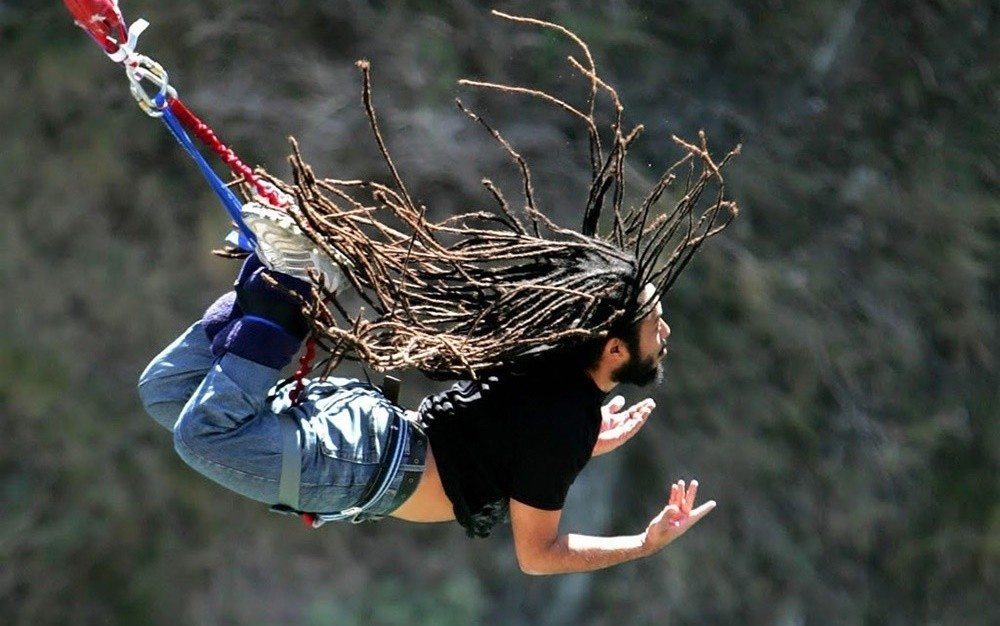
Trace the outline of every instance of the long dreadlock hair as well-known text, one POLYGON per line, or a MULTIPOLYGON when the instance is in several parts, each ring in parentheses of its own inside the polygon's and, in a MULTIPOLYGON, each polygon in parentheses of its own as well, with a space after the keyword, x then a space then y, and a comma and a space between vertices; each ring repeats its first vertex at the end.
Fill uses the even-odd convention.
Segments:
POLYGON ((685 154, 664 172, 642 199, 625 211, 625 161, 628 149, 643 130, 641 124, 624 133, 619 94, 598 75, 589 47, 574 33, 559 24, 492 11, 498 18, 558 31, 581 48, 583 63, 569 55, 569 64, 589 82, 589 98, 581 109, 548 93, 525 87, 469 80, 458 81, 461 85, 539 99, 554 105, 583 124, 589 136, 591 180, 579 231, 559 227, 537 207, 529 165, 497 129, 456 99, 457 107, 493 137, 519 167, 524 208, 516 212, 492 180, 481 181, 498 205, 499 212, 475 211, 432 222, 413 200, 386 147, 372 102, 369 62, 356 63, 363 77, 362 96, 369 125, 393 181, 317 179, 292 138, 291 184, 261 171, 261 175, 297 202, 288 212, 310 239, 337 264, 371 311, 351 314, 315 275, 313 300, 302 303, 318 344, 330 354, 327 371, 344 358, 361 360, 376 371, 413 367, 435 378, 474 377, 487 370, 518 365, 548 351, 601 337, 639 321, 672 285, 703 242, 726 227, 737 214, 737 204, 726 197, 722 169, 739 150, 738 146, 717 162, 710 154, 703 131, 695 144, 673 137, 685 154), (613 110, 610 128, 602 132, 594 115, 599 94, 609 97, 613 110), (679 198, 670 209, 660 210, 657 202, 680 177, 679 198), (639 303, 639 294, 647 283, 655 285, 655 298, 639 303), (706 203, 701 199, 711 188, 715 195, 706 203))

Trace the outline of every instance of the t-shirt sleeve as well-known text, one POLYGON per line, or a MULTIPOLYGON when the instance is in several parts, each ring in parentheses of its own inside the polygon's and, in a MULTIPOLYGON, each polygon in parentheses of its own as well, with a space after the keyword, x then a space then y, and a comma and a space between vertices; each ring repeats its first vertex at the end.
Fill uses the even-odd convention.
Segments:
POLYGON ((522 422, 519 432, 512 440, 516 445, 512 451, 511 484, 510 494, 512 498, 526 505, 545 510, 559 510, 563 508, 568 490, 592 453, 593 443, 587 444, 578 429, 569 429, 565 419, 540 416, 533 420, 522 422))

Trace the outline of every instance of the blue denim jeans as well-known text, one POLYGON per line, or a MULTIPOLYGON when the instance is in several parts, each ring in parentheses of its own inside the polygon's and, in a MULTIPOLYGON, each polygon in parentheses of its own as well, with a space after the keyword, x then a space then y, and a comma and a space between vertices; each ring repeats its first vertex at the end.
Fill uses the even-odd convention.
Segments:
MULTIPOLYGON (((274 387, 280 372, 229 353, 216 360, 202 325, 198 321, 153 359, 139 379, 139 392, 146 410, 157 422, 173 432, 176 452, 193 468, 224 487, 265 504, 276 504, 282 463, 281 412, 292 417, 298 423, 301 463, 300 509, 312 512, 338 512, 360 503, 376 474, 389 436, 389 427, 395 413, 403 410, 389 402, 377 388, 353 379, 329 378, 308 382, 298 406, 291 406, 287 388, 279 393, 274 387)), ((396 499, 403 471, 422 471, 422 465, 411 465, 405 456, 402 467, 390 484, 389 490, 355 521, 381 518, 402 504, 396 499)))

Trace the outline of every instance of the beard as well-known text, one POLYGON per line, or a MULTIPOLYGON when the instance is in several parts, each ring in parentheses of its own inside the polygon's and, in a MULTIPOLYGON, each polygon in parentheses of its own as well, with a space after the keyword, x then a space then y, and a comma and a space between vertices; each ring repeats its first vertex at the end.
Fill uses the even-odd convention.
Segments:
POLYGON ((637 358, 633 356, 612 374, 612 378, 615 382, 629 384, 641 387, 647 386, 653 383, 660 383, 663 378, 663 369, 660 360, 667 350, 663 350, 660 354, 644 359, 637 358))

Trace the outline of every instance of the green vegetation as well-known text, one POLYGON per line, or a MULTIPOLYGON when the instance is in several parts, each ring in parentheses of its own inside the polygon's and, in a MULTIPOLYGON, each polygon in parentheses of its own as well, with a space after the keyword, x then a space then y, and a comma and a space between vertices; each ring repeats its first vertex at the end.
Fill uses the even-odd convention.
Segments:
MULTIPOLYGON (((602 459, 581 478, 589 494, 569 506, 565 527, 590 532, 638 532, 662 503, 670 479, 695 476, 720 507, 695 530, 659 556, 591 575, 538 580, 518 574, 507 534, 471 543, 457 527, 341 526, 314 532, 218 488, 188 470, 173 453, 169 434, 143 415, 133 385, 144 364, 230 282, 233 266, 207 254, 226 232, 226 218, 168 134, 132 107, 122 77, 55 2, 0 2, 0 119, 4 120, 0 172, 5 209, 0 215, 0 314, 6 325, 0 344, 0 621, 4 624, 623 624, 997 624, 1000 575, 1000 341, 1000 152, 998 144, 997 6, 986 1, 750 1, 499 2, 497 8, 564 22, 590 42, 600 68, 621 93, 628 121, 648 127, 633 153, 632 189, 675 156, 669 134, 689 137, 704 127, 716 152, 744 143, 726 181, 743 208, 739 220, 696 259, 664 303, 673 343, 654 421, 614 459, 602 459)), ((576 102, 587 91, 563 61, 578 50, 556 37, 490 19, 485 2, 208 2, 122 0, 125 16, 153 22, 140 47, 166 64, 183 96, 245 159, 284 173, 285 135, 296 135, 319 174, 342 178, 382 175, 360 104, 355 58, 371 58, 383 130, 409 186, 435 215, 489 203, 478 182, 488 174, 517 198, 516 173, 504 154, 449 103, 459 75, 540 86, 576 102)), ((484 113, 529 158, 543 207, 565 224, 577 223, 585 184, 579 129, 548 106, 486 94, 462 93, 463 100, 484 113)), ((410 402, 437 386, 414 378, 404 392, 410 402)))

